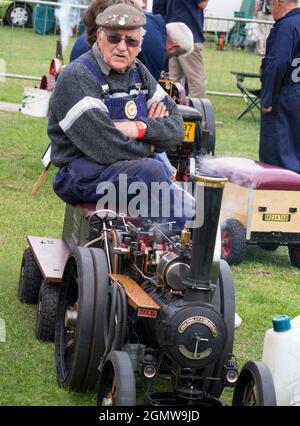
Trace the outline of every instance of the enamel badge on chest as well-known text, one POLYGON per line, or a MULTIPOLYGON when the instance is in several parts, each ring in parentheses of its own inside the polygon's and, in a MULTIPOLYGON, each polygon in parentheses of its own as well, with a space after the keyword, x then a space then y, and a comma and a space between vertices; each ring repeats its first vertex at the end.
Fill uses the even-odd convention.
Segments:
POLYGON ((137 108, 136 104, 133 100, 129 100, 125 105, 124 111, 127 118, 130 119, 134 119, 136 117, 137 113, 137 108))

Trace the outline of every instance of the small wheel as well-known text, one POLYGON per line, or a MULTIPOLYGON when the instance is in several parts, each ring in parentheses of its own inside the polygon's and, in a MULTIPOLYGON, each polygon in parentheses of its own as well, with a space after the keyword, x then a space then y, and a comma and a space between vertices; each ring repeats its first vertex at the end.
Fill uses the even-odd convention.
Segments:
POLYGON ((19 300, 23 303, 30 304, 35 304, 38 302, 38 298, 39 292, 43 278, 39 268, 33 255, 31 248, 26 248, 23 255, 20 273, 18 292, 18 296, 19 300))
POLYGON ((234 391, 232 403, 233 406, 276 406, 276 395, 272 375, 267 365, 261 362, 248 361, 243 367, 241 371, 234 391))
POLYGON ((136 391, 135 378, 130 358, 127 352, 121 351, 112 351, 108 356, 100 376, 97 399, 97 406, 136 406, 136 391))
POLYGON ((59 293, 57 314, 55 330, 55 352, 57 380, 63 386, 78 390, 82 390, 83 383, 85 379, 86 369, 90 361, 90 350, 92 343, 94 314, 95 292, 95 284, 93 259, 89 248, 75 247, 71 253, 65 267, 59 293))
POLYGON ((20 27, 28 27, 32 25, 32 11, 29 5, 24 3, 12 3, 8 8, 5 15, 5 20, 10 27, 12 25, 20 27))
POLYGON ((244 226, 237 220, 233 219, 229 219, 222 223, 221 230, 221 236, 222 244, 221 255, 222 259, 226 260, 230 265, 233 264, 238 265, 245 259, 247 246, 246 241, 246 230, 244 226))
POLYGON ((55 324, 57 307, 59 290, 59 286, 54 283, 49 283, 43 279, 39 293, 38 302, 38 307, 36 323, 36 329, 35 331, 37 339, 45 341, 54 341, 55 331, 55 324))
POLYGON ((288 244, 288 248, 290 260, 293 266, 300 268, 300 244, 288 244))
POLYGON ((270 251, 275 251, 279 246, 279 244, 275 243, 259 243, 258 246, 265 250, 270 251))

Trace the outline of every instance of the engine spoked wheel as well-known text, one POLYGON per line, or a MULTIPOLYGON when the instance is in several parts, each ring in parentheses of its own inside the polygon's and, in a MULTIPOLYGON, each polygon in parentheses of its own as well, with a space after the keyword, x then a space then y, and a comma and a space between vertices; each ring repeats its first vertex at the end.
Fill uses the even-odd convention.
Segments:
POLYGON ((38 302, 38 298, 41 285, 43 278, 42 274, 39 268, 32 252, 31 248, 26 248, 24 251, 22 261, 19 280, 18 295, 19 300, 23 303, 30 304, 35 304, 38 302))
POLYGON ((90 348, 92 343, 95 293, 95 278, 92 254, 88 248, 76 247, 71 253, 65 267, 59 293, 55 333, 55 351, 57 380, 63 387, 69 387, 76 390, 83 390, 83 384, 90 357, 90 348))
POLYGON ((127 352, 121 351, 112 351, 108 356, 102 370, 100 377, 98 389, 97 402, 97 406, 136 406, 136 389, 135 378, 130 358, 127 352))
POLYGON ((232 403, 233 406, 276 406, 276 395, 272 375, 267 365, 262 362, 249 361, 244 366, 241 371, 234 391, 232 403))

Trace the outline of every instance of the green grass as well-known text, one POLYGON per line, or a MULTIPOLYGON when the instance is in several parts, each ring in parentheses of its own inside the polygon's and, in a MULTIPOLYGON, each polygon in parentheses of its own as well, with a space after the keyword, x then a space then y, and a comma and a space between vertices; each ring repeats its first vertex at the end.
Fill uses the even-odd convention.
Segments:
MULTIPOLYGON (((37 342, 34 336, 34 330, 36 307, 20 304, 16 296, 22 252, 26 245, 26 235, 60 236, 63 221, 64 205, 52 192, 51 183, 55 170, 51 170, 40 191, 34 199, 30 194, 31 189, 40 172, 38 158, 47 145, 46 120, 15 114, 0 112, 0 141, 1 146, 0 175, 0 215, 1 219, 0 238, 0 318, 5 319, 7 327, 7 343, 0 345, 0 367, 2 388, 6 391, 0 393, 0 405, 95 405, 95 394, 79 394, 62 389, 56 384, 54 364, 54 345, 37 342)), ((299 291, 299 271, 290 265, 286 248, 281 248, 274 253, 268 253, 257 247, 249 247, 247 260, 241 265, 232 269, 235 279, 237 311, 243 319, 243 325, 236 331, 235 346, 235 354, 241 367, 247 359, 261 359, 264 331, 271 326, 272 315, 286 313, 293 317, 299 313, 300 296, 299 291)), ((217 143, 217 154, 233 154, 256 158, 258 146, 258 124, 253 121, 250 116, 238 122, 235 117, 243 106, 241 99, 212 98, 216 113, 216 118, 224 123, 223 127, 218 128, 217 143)), ((229 403, 231 391, 224 393, 229 403)))
MULTIPOLYGON (((51 60, 55 55, 56 51, 56 41, 60 37, 53 35, 46 35, 42 36, 35 33, 32 28, 18 28, 14 27, 0 26, 0 59, 4 60, 6 65, 6 73, 38 77, 48 74, 51 60)), ((5 83, 0 83, 0 101, 6 101, 20 103, 22 98, 24 86, 35 86, 39 87, 39 81, 25 80, 7 78, 5 83)), ((65 58, 69 58, 70 52, 76 38, 71 38, 65 53, 65 58)))
MULTIPOLYGON (((59 387, 56 382, 54 363, 54 343, 39 343, 34 336, 36 307, 20 304, 16 297, 21 259, 23 250, 26 246, 26 235, 35 235, 60 237, 63 221, 64 205, 53 192, 51 185, 55 170, 51 168, 47 178, 35 198, 31 197, 31 189, 40 173, 39 158, 48 143, 46 131, 46 120, 15 114, 0 112, 0 246, 0 317, 6 321, 7 331, 7 342, 0 344, 0 364, 1 380, 0 405, 95 405, 95 393, 81 394, 67 391, 59 387)), ((271 326, 271 319, 276 314, 285 313, 293 317, 299 314, 300 298, 299 288, 300 284, 299 271, 291 266, 285 246, 279 249, 274 253, 265 251, 255 246, 248 249, 247 260, 239 266, 232 267, 235 282, 237 311, 243 319, 242 326, 236 331, 234 352, 240 367, 248 360, 261 360, 264 331, 271 326)), ((240 122, 235 119, 244 107, 243 99, 211 97, 217 120, 223 122, 223 126, 217 129, 217 155, 237 155, 256 159, 258 150, 259 125, 247 114, 240 122)), ((0 99, 17 102, 21 93, 22 83, 16 84, 16 80, 10 80, 0 86, 0 99)), ((46 71, 54 50, 52 45, 45 49, 44 63, 33 63, 31 71, 35 76, 46 71)), ((230 402, 232 392, 225 392, 225 401, 230 402)), ((228 70, 232 64, 227 63, 228 70)), ((0 37, 3 33, 0 27, 0 37)), ((1 39, 0 50, 3 45, 1 39)))

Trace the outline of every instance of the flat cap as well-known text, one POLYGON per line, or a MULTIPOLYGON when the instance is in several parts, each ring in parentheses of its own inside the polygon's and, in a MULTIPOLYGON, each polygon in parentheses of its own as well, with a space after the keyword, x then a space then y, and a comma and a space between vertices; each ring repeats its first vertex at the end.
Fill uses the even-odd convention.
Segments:
POLYGON ((146 24, 146 18, 144 14, 139 10, 133 6, 124 3, 120 3, 107 8, 101 13, 96 17, 96 24, 100 27, 110 28, 127 29, 132 29, 141 27, 146 24))

